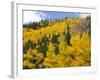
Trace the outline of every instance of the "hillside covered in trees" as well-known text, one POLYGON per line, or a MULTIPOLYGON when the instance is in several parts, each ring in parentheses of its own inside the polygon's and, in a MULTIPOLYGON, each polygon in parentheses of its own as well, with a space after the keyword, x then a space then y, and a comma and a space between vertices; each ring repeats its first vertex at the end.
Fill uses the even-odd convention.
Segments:
POLYGON ((27 24, 23 24, 23 69, 29 69, 46 68, 69 67, 86 66, 90 66, 91 64, 91 17, 89 16, 82 18, 81 17, 75 18, 65 18, 54 20, 48 19, 50 20, 42 20, 38 22, 32 22, 27 24))

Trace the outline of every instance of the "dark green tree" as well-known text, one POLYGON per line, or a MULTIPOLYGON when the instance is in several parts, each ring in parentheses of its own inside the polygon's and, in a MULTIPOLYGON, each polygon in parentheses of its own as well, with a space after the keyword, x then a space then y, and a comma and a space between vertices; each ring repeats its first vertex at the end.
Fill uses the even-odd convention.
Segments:
POLYGON ((71 46, 70 41, 71 37, 69 25, 67 27, 67 32, 65 36, 66 36, 66 39, 67 45, 71 46))

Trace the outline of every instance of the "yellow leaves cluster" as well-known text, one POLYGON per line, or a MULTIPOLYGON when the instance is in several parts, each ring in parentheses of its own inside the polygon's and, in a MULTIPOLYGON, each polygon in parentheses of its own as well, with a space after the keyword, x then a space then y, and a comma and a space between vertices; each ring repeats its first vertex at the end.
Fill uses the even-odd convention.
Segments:
POLYGON ((65 58, 63 56, 59 55, 55 55, 54 53, 49 53, 52 55, 50 55, 45 58, 43 63, 46 68, 51 68, 60 67, 64 67, 64 62, 65 58))
POLYGON ((45 59, 43 64, 44 64, 46 68, 59 67, 74 66, 72 67, 77 66, 89 66, 91 62, 91 58, 89 57, 91 57, 90 52, 90 38, 86 32, 84 32, 82 37, 80 39, 80 35, 78 34, 74 36, 72 36, 71 41, 71 45, 73 46, 65 46, 65 44, 63 40, 64 39, 62 35, 59 39, 60 41, 59 47, 60 51, 60 53, 56 55, 54 51, 55 47, 54 48, 53 44, 50 43, 49 47, 48 45, 47 57, 45 59))
POLYGON ((24 58, 23 63, 23 67, 26 68, 35 68, 37 66, 35 65, 39 63, 42 58, 43 60, 43 56, 42 53, 38 53, 36 49, 34 49, 34 50, 30 48, 27 52, 28 53, 23 54, 23 60, 24 58), (33 60, 37 61, 34 63, 30 61, 35 61, 33 60))
POLYGON ((46 37, 49 37, 49 34, 51 39, 52 37, 53 33, 54 34, 58 35, 56 34, 63 32, 65 28, 65 25, 62 23, 58 23, 60 24, 56 23, 52 26, 48 26, 44 28, 42 28, 38 30, 27 30, 27 28, 23 30, 23 36, 24 40, 23 38, 23 44, 27 43, 28 39, 29 40, 33 41, 33 43, 37 43, 37 41, 41 40, 46 34, 46 37))
POLYGON ((24 67, 31 68, 35 68, 35 64, 30 63, 28 60, 24 60, 23 63, 23 67, 26 68, 24 67))
POLYGON ((35 30, 24 28, 23 31, 23 45, 24 45, 29 41, 27 40, 31 40, 33 44, 34 43, 36 43, 37 44, 39 40, 40 42, 45 35, 50 41, 47 45, 48 49, 46 52, 46 57, 43 57, 43 53, 40 53, 37 49, 37 47, 40 47, 40 45, 36 45, 36 48, 34 49, 29 48, 29 50, 27 50, 27 52, 23 54, 23 66, 25 69, 28 68, 36 68, 36 66, 41 60, 42 58, 43 60, 43 61, 42 65, 46 68, 64 67, 68 67, 81 66, 90 66, 91 64, 91 39, 87 32, 83 32, 81 37, 79 32, 74 32, 71 36, 70 42, 71 46, 67 45, 65 38, 65 35, 63 33, 67 31, 67 27, 66 23, 71 24, 69 27, 73 27, 75 25, 76 27, 76 24, 80 24, 81 23, 81 19, 80 18, 76 19, 74 19, 68 18, 70 19, 66 19, 65 22, 58 22, 54 24, 51 26, 49 26, 35 30), (54 35, 58 35, 59 33, 59 39, 58 37, 59 44, 53 44, 51 41, 51 40, 53 36, 54 35), (56 54, 55 51, 56 47, 54 46, 58 46, 59 49, 59 53, 56 54), (31 61, 36 61, 34 62, 31 61))
POLYGON ((55 48, 51 42, 50 42, 48 46, 48 51, 46 52, 53 53, 54 53, 54 48, 55 48))
POLYGON ((71 66, 75 66, 73 65, 77 66, 81 66, 84 65, 85 66, 89 66, 91 62, 91 49, 90 45, 91 47, 90 43, 90 41, 91 43, 90 38, 87 32, 84 32, 81 38, 80 37, 78 34, 76 36, 72 36, 71 41, 72 46, 71 47, 67 47, 67 54, 68 54, 72 56, 73 56, 74 60, 74 61, 71 62, 71 66))

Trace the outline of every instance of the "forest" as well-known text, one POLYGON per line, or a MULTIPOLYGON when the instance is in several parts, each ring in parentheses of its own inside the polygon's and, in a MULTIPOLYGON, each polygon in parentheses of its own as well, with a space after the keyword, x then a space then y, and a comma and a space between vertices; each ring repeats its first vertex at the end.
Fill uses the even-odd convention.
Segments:
POLYGON ((51 20, 52 19, 46 20, 42 20, 38 22, 32 22, 27 24, 23 24, 23 69, 32 69, 49 68, 53 68, 70 67, 74 67, 91 66, 91 16, 88 16, 83 18, 81 17, 74 18, 66 17, 61 19, 51 20))

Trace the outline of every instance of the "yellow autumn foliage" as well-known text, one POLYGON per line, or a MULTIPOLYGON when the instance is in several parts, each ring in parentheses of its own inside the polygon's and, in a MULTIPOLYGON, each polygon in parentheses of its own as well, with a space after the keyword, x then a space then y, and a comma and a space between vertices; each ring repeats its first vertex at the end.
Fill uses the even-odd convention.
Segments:
MULTIPOLYGON (((29 68, 35 68, 38 66, 36 65, 41 65, 45 68, 49 68, 62 67, 68 67, 85 66, 90 66, 91 64, 91 40, 90 36, 87 31, 82 32, 82 34, 81 36, 80 32, 76 31, 72 33, 70 30, 71 36, 70 42, 71 46, 67 45, 65 36, 64 32, 67 32, 67 29, 68 25, 66 24, 69 24, 69 27, 72 28, 76 27, 78 25, 82 22, 81 18, 79 18, 73 19, 69 18, 64 21, 60 22, 56 22, 51 26, 47 26, 36 30, 25 28, 23 30, 23 46, 25 46, 28 42, 29 40, 32 41, 32 44, 36 44, 35 48, 33 48, 33 49, 29 47, 27 51, 26 49, 26 53, 23 53, 23 67, 24 69, 29 68), (58 43, 53 43, 54 34, 56 36, 57 36, 58 43), (45 41, 41 43, 44 37, 48 39, 48 42, 45 44, 46 41, 45 41), (44 50, 46 50, 46 55, 45 57, 43 52, 42 54, 44 48, 48 48, 44 50), (42 59, 42 63, 41 61, 42 59)), ((57 42, 56 40, 55 42, 57 42)))

